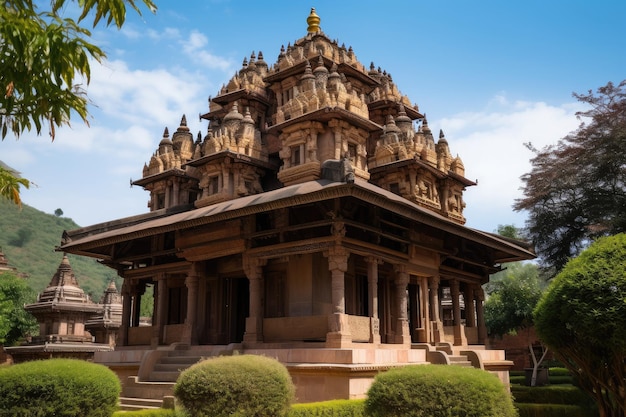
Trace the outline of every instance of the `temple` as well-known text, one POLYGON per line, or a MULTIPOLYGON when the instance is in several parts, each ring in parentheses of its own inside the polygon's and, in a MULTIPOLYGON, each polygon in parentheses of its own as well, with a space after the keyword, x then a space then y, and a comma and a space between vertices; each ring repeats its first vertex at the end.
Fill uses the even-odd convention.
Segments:
POLYGON ((36 301, 23 307, 36 318, 39 325, 39 335, 30 337, 24 344, 3 348, 10 355, 14 363, 32 360, 55 358, 71 358, 93 360, 95 352, 110 351, 114 349, 117 330, 121 324, 121 297, 112 281, 100 304, 93 302, 79 285, 66 255, 62 260, 48 285, 38 296, 36 301))
POLYGON ((270 355, 286 364, 296 384, 298 402, 363 397, 377 372, 410 363, 451 363, 458 360, 496 373, 508 383, 508 365, 503 352, 486 350, 482 287, 503 263, 534 258, 533 250, 524 243, 465 227, 463 192, 477 183, 466 178, 462 159, 453 155, 443 131, 434 136, 423 113, 400 92, 390 74, 372 64, 367 67, 358 61, 353 49, 329 38, 321 29, 319 17, 312 8, 304 37, 280 49, 276 62, 268 65, 261 51, 244 59, 241 67, 210 101, 201 118, 208 122, 207 132, 194 138, 184 116, 171 136, 167 127, 151 159, 144 165, 142 178, 133 182, 149 192, 148 213, 65 232, 59 250, 99 259, 123 277, 122 321, 114 352, 99 352, 95 359, 115 369, 124 378, 124 396, 149 398, 161 382, 164 396, 186 361, 234 351, 270 355), (142 325, 140 308, 147 298, 154 311, 147 325, 142 325), (148 382, 152 391, 141 390, 141 384, 148 382))

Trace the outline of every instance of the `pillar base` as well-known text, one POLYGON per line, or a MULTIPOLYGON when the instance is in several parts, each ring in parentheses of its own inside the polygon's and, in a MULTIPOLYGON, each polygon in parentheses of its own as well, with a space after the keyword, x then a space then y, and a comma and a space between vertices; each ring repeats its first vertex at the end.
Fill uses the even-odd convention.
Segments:
POLYGON ((263 340, 262 323, 262 319, 254 317, 246 317, 246 330, 243 337, 243 342, 262 342, 263 340))
POLYGON ((379 344, 381 343, 380 328, 380 322, 379 318, 370 317, 370 338, 369 343, 379 344))
POLYGON ((400 334, 396 334, 393 341, 397 344, 404 344, 411 345, 411 338, 409 326, 408 321, 404 320, 398 320, 397 324, 397 328, 400 329, 400 334))
POLYGON ((328 348, 347 348, 352 346, 352 339, 350 334, 346 334, 338 332, 331 332, 326 334, 326 341, 325 346, 328 348))

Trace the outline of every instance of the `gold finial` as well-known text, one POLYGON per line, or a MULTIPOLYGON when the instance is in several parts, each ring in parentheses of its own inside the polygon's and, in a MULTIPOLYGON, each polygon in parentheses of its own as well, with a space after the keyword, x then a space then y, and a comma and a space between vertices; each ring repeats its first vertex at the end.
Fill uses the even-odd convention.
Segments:
POLYGON ((311 8, 311 10, 310 14, 307 19, 308 29, 307 27, 307 32, 310 33, 316 33, 320 31, 321 31, 321 29, 319 25, 321 20, 319 16, 315 13, 315 8, 311 8))

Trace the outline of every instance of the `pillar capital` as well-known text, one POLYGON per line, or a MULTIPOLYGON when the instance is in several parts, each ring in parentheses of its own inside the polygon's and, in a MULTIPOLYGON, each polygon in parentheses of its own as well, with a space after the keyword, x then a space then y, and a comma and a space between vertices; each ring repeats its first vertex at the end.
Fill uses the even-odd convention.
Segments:
POLYGON ((408 285, 409 281, 409 274, 408 274, 406 265, 402 264, 395 264, 394 267, 394 271, 396 275, 395 280, 396 284, 401 286, 405 286, 408 285))
POLYGON ((347 260, 348 262, 349 252, 343 246, 335 245, 330 248, 324 252, 324 256, 328 258, 329 267, 329 271, 338 270, 345 273, 348 268, 347 260))
POLYGON ((242 256, 243 270, 249 280, 260 279, 262 275, 262 269, 267 263, 268 260, 250 256, 244 253, 242 256))
POLYGON ((483 302, 485 299, 485 295, 482 286, 478 285, 476 285, 473 289, 473 291, 475 299, 481 302, 483 302))
POLYGON ((430 289, 438 289, 440 282, 440 277, 437 275, 432 276, 428 277, 428 284, 430 289))
POLYGON ((384 262, 381 258, 373 256, 368 256, 364 258, 365 262, 369 264, 382 265, 384 262))

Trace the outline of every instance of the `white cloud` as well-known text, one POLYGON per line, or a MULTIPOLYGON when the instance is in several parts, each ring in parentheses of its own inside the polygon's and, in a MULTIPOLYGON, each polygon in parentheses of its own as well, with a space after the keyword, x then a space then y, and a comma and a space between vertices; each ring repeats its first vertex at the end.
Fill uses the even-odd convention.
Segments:
POLYGON ((442 126, 453 155, 458 154, 464 162, 466 177, 473 180, 478 179, 478 185, 467 189, 464 195, 467 205, 465 213, 469 226, 489 231, 495 230, 498 225, 514 223, 519 227, 523 226, 525 214, 513 212, 512 205, 516 199, 522 197, 520 177, 531 170, 530 159, 533 155, 523 144, 530 142, 538 149, 555 142, 577 128, 579 122, 575 116, 575 111, 580 110, 580 106, 573 103, 555 106, 540 102, 509 101, 505 95, 499 94, 487 103, 486 110, 478 112, 467 112, 458 114, 430 123, 431 127, 442 126))
POLYGON ((92 70, 92 81, 88 89, 89 96, 99 110, 111 117, 115 118, 117 124, 130 123, 148 126, 176 121, 186 112, 200 112, 206 105, 206 99, 201 98, 206 94, 206 86, 199 82, 197 77, 180 70, 175 73, 164 69, 144 70, 130 69, 124 61, 114 60, 101 65, 94 63, 92 70))
POLYGON ((233 66, 233 62, 231 60, 213 54, 206 50, 206 46, 208 45, 208 38, 203 34, 195 30, 194 29, 186 40, 181 40, 182 51, 197 64, 210 69, 218 69, 225 72, 230 72, 233 66))

